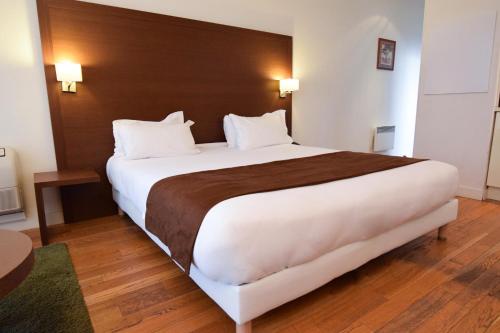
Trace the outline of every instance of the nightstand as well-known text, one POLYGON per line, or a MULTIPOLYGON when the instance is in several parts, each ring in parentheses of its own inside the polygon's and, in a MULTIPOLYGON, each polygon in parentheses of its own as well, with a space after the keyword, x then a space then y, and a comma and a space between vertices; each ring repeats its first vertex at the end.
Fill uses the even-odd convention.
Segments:
POLYGON ((34 174, 34 183, 37 206, 40 234, 42 245, 48 245, 48 230, 46 222, 43 193, 43 188, 50 187, 58 187, 83 184, 94 183, 100 182, 100 177, 98 173, 93 170, 63 170, 65 171, 60 171, 37 173, 34 174))

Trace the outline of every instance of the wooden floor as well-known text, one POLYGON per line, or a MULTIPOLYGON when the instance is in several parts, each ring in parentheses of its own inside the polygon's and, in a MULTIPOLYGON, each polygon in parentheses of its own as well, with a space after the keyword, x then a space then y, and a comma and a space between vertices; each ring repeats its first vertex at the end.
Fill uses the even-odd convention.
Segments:
MULTIPOLYGON (((437 241, 435 231, 374 260, 358 269, 297 300, 276 309, 254 321, 254 332, 427 332, 500 332, 500 205, 461 198, 459 218, 447 230, 448 241, 437 241)), ((52 242, 67 242, 91 317, 96 332, 234 332, 234 323, 186 276, 129 219, 116 216, 76 224, 60 226, 53 229, 52 242)), ((33 231, 27 232, 38 242, 33 231)))

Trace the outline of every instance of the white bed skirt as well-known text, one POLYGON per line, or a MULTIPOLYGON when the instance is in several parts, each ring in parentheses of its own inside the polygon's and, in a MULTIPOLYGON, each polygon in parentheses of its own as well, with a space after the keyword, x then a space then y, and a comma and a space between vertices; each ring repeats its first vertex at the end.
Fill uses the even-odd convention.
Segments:
MULTIPOLYGON (((225 284, 211 280, 201 273, 193 264, 190 270, 190 276, 206 294, 214 300, 236 323, 241 324, 254 319, 268 311, 308 293, 338 277, 361 266, 367 262, 391 250, 411 241, 456 219, 458 210, 458 201, 454 199, 424 216, 409 222, 371 239, 350 244, 335 250, 307 263, 289 268, 248 284, 238 286, 225 284)), ((132 202, 113 189, 113 197, 123 211, 125 211, 134 222, 145 231, 148 236, 163 250, 170 256, 170 251, 157 237, 145 230, 143 218, 132 202)))

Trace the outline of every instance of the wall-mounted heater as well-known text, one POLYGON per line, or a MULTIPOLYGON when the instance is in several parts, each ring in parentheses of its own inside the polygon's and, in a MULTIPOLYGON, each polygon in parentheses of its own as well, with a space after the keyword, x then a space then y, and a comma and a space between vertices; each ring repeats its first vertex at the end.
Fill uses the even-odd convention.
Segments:
POLYGON ((381 152, 389 150, 394 148, 395 130, 395 126, 382 126, 375 129, 373 144, 373 152, 381 152))
POLYGON ((21 193, 21 188, 18 173, 17 157, 14 150, 0 147, 0 223, 5 222, 9 222, 23 218, 24 218, 23 207, 23 203, 21 193))

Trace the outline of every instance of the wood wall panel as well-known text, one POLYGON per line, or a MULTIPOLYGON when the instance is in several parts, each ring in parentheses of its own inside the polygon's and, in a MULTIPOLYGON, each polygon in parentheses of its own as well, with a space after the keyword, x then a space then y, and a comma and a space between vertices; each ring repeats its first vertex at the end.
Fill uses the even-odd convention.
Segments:
MULTIPOLYGON (((38 0, 38 10, 47 85, 58 168, 65 169, 92 167, 105 179, 105 163, 113 153, 112 120, 120 119, 162 120, 168 113, 183 110, 187 118, 197 122, 192 128, 196 143, 224 141, 222 119, 225 114, 232 113, 249 116, 256 116, 281 108, 287 109, 288 125, 291 129, 291 96, 284 99, 279 98, 277 78, 292 77, 292 38, 287 36, 120 8, 69 0, 38 0), (61 93, 60 83, 56 82, 54 63, 66 60, 82 64, 83 82, 77 84, 77 94, 61 93)), ((117 208, 112 201, 110 184, 104 181, 100 184, 63 189, 62 194, 66 222, 114 214, 117 208)))

